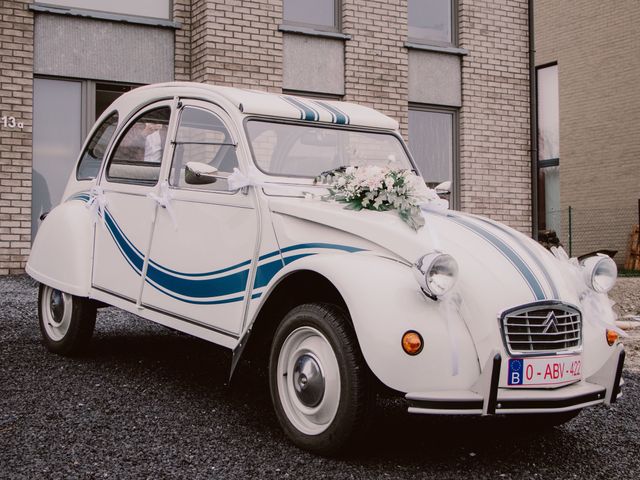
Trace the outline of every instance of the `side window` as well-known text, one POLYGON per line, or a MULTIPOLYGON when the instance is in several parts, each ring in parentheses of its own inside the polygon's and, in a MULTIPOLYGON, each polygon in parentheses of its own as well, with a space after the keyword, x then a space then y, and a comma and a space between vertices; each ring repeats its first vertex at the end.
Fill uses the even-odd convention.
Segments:
POLYGON ((76 180, 91 180, 97 177, 101 165, 108 145, 114 133, 118 123, 118 113, 114 112, 106 118, 102 124, 97 129, 84 151, 76 172, 76 180))
POLYGON ((158 181, 171 112, 170 107, 166 106, 146 112, 136 119, 127 129, 124 135, 120 137, 111 157, 107 172, 107 179, 112 182, 144 184, 145 185, 155 185, 158 181))
POLYGON ((235 145, 226 127, 218 116, 207 110, 194 107, 185 107, 182 112, 177 132, 175 150, 170 179, 170 185, 182 188, 227 191, 227 183, 226 179, 238 165, 235 145), (218 169, 215 182, 202 185, 186 184, 185 179, 185 165, 189 162, 197 162, 209 165, 218 169))

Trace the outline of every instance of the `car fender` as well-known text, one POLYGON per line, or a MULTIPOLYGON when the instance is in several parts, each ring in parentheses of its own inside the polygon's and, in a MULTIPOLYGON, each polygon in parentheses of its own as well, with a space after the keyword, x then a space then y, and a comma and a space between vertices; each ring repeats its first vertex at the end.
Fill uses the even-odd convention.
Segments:
POLYGON ((252 318, 256 319, 260 309, 282 280, 296 271, 307 270, 320 274, 333 284, 342 297, 348 309, 362 354, 371 371, 388 387, 400 391, 446 390, 467 388, 471 386, 480 374, 478 358, 471 336, 460 316, 449 311, 442 303, 426 297, 420 289, 409 266, 389 258, 380 257, 370 253, 353 253, 349 254, 320 254, 296 260, 282 269, 270 282, 263 300, 252 318), (402 335, 410 329, 420 333, 424 341, 424 348, 418 355, 410 356, 402 350, 402 335))
POLYGON ((39 282, 68 293, 78 296, 88 297, 91 285, 91 273, 93 242, 93 224, 90 213, 83 202, 78 201, 64 202, 52 210, 43 221, 35 238, 26 267, 26 272, 33 278, 39 282))

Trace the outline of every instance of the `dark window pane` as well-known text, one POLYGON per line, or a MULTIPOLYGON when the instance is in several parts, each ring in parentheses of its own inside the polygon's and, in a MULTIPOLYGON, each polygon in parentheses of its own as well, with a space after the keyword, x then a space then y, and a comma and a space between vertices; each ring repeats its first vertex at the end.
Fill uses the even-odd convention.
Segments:
POLYGON ((311 25, 334 28, 336 27, 336 0, 284 0, 284 19, 286 22, 311 25))
POLYGON ((115 111, 100 125, 91 139, 83 155, 78 167, 76 179, 81 180, 88 180, 96 178, 98 173, 108 145, 115 131, 118 121, 118 115, 115 111))
POLYGON ((420 171, 428 185, 433 186, 448 180, 453 180, 454 128, 454 112, 442 112, 415 110, 409 110, 409 146, 420 171))
POLYGON ((452 0, 408 0, 408 35, 410 40, 418 42, 423 42, 452 43, 452 0))
POLYGON ((125 85, 103 84, 96 84, 95 103, 95 111, 96 119, 121 95, 131 90, 136 87, 125 85))
POLYGON ((107 172, 107 177, 110 181, 130 183, 153 184, 157 183, 166 139, 171 111, 170 107, 162 107, 145 113, 129 126, 126 132, 120 139, 112 155, 107 172))
POLYGON ((226 179, 218 178, 213 184, 197 185, 186 184, 184 177, 185 172, 184 167, 189 162, 197 162, 210 165, 218 169, 217 175, 223 177, 231 173, 238 165, 235 146, 229 144, 233 142, 226 127, 218 116, 209 111, 192 107, 185 107, 182 113, 176 139, 176 146, 171 174, 171 184, 181 187, 214 190, 228 190, 226 179))

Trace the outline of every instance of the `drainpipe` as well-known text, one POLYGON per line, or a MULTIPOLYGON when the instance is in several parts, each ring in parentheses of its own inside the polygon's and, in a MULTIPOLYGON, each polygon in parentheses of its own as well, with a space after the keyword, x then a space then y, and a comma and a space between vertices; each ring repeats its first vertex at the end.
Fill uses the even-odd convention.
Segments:
POLYGON ((528 0, 528 18, 529 60, 529 65, 530 109, 530 144, 531 166, 531 176, 532 236, 537 242, 538 230, 538 152, 537 129, 537 88, 536 79, 535 56, 534 23, 534 0, 528 0))

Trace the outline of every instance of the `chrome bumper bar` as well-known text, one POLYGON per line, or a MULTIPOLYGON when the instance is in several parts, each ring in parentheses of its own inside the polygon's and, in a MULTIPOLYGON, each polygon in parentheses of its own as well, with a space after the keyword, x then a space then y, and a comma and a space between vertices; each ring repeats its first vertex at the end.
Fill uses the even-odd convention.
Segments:
POLYGON ((621 395, 621 388, 624 382, 621 377, 625 354, 622 345, 618 345, 610 357, 600 370, 590 377, 579 382, 556 389, 517 389, 499 388, 501 356, 498 352, 491 355, 478 381, 471 390, 457 391, 440 391, 409 393, 404 396, 409 402, 408 413, 449 415, 479 415, 565 412, 603 403, 609 405, 614 403, 621 395))

